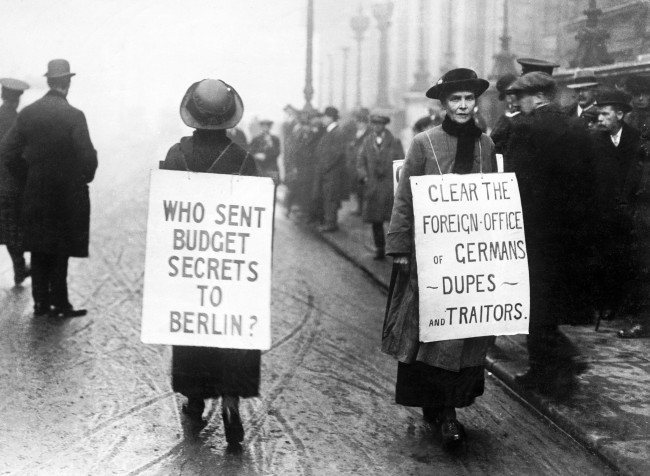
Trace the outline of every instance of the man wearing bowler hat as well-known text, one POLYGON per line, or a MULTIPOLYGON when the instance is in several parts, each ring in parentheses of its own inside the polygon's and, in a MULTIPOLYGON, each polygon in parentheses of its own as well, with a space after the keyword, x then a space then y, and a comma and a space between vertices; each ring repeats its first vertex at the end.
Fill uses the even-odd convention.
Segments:
POLYGON ((97 166, 97 155, 90 138, 84 113, 68 104, 67 98, 73 74, 67 60, 56 59, 49 62, 46 77, 50 89, 44 97, 20 111, 15 125, 2 141, 0 155, 12 174, 24 183, 23 203, 21 212, 25 235, 25 249, 31 252, 32 278, 32 291, 34 302, 34 317, 48 316, 65 318, 85 316, 86 309, 74 309, 68 299, 67 278, 68 261, 70 257, 88 257, 90 209, 88 184, 93 180, 97 166))
MULTIPOLYGON (((18 286, 29 276, 30 272, 24 257, 23 230, 20 218, 20 210, 22 191, 22 185, 8 171, 3 161, 0 165, 0 244, 5 244, 13 264, 15 285, 18 286)), ((0 108, 0 139, 9 131, 14 124, 18 115, 17 110, 21 96, 25 90, 29 88, 28 84, 20 80, 9 78, 2 78, 0 82, 2 86, 2 104, 0 108)))
POLYGON ((595 74, 593 70, 578 70, 574 76, 573 82, 567 85, 568 88, 576 91, 577 97, 577 103, 566 109, 566 113, 570 116, 581 118, 585 124, 584 113, 591 110, 596 111, 596 104, 597 87, 600 83, 595 79, 595 74))

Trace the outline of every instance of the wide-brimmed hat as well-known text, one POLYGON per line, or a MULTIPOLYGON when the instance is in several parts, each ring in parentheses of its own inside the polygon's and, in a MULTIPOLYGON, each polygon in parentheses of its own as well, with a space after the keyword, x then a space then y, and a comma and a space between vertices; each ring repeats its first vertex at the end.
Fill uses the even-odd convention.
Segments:
POLYGON ((567 85, 568 88, 573 89, 578 89, 587 88, 599 85, 599 83, 596 79, 594 70, 589 69, 585 69, 583 70, 579 70, 575 72, 572 83, 567 85))
POLYGON ((336 122, 339 118, 339 110, 332 106, 327 106, 322 114, 325 116, 331 117, 336 122))
POLYGON ((629 95, 622 91, 610 88, 608 88, 599 90, 596 102, 597 107, 609 105, 619 106, 624 113, 626 113, 632 110, 630 103, 632 98, 629 95))
POLYGON ((556 88, 556 83, 552 76, 546 73, 539 71, 535 71, 526 74, 520 77, 505 90, 507 94, 511 94, 523 93, 534 94, 540 92, 551 94, 555 92, 556 88))
POLYGON ((374 123, 386 125, 386 124, 390 123, 390 117, 380 112, 372 112, 369 117, 369 121, 370 123, 374 123))
POLYGON ((465 68, 459 68, 451 70, 443 75, 436 83, 436 84, 427 90, 426 96, 432 99, 442 100, 451 93, 459 91, 470 91, 474 93, 476 97, 480 96, 489 86, 489 81, 478 78, 477 74, 473 70, 465 68))
POLYGON ((546 73, 552 75, 555 68, 559 67, 559 64, 552 62, 544 60, 532 58, 519 58, 516 60, 522 67, 522 75, 532 72, 538 71, 546 73))
POLYGON ((208 129, 215 130, 228 129, 237 125, 242 118, 244 109, 243 102, 236 90, 222 80, 205 79, 191 85, 183 97, 180 107, 180 114, 183 121, 187 126, 198 129, 208 129))
POLYGON ((504 100, 506 95, 506 91, 511 84, 517 80, 517 75, 510 73, 508 73, 500 77, 499 77, 496 83, 496 88, 499 93, 498 100, 504 100))
POLYGON ((56 78, 71 77, 77 74, 70 72, 70 65, 68 61, 64 59, 55 59, 48 62, 48 67, 47 72, 43 75, 48 78, 56 78))
POLYGON ((642 76, 633 75, 628 77, 625 81, 625 87, 631 94, 648 93, 650 92, 650 78, 642 76))

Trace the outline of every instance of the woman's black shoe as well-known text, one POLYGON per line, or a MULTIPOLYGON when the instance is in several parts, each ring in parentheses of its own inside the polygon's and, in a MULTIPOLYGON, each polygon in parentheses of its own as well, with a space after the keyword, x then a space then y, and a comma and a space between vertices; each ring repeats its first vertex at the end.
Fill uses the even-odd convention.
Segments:
POLYGON ((229 445, 241 443, 243 440, 244 432, 238 408, 230 406, 223 407, 222 416, 224 427, 226 440, 229 445))
POLYGON ((198 399, 190 398, 187 402, 182 405, 182 410, 184 414, 188 415, 191 419, 196 420, 201 420, 202 416, 205 406, 204 399, 198 399))
POLYGON ((440 429, 441 433, 442 441, 445 446, 454 446, 465 442, 466 438, 466 434, 463 425, 455 419, 453 420, 446 420, 441 423, 440 429))

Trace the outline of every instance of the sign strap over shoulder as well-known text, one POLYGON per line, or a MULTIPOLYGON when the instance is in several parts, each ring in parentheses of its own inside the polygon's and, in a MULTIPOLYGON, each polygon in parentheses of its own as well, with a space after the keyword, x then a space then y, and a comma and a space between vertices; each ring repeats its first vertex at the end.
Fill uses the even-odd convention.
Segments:
POLYGON ((220 160, 233 143, 234 142, 230 142, 226 148, 222 151, 212 164, 207 170, 207 172, 210 172, 213 168, 220 160))

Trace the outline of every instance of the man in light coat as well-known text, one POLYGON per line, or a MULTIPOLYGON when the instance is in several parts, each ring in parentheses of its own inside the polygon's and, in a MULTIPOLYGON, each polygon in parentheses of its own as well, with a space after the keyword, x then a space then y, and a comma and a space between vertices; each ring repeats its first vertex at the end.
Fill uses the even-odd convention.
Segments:
POLYGON ((91 141, 84 113, 70 105, 66 99, 73 75, 67 60, 56 59, 49 62, 46 77, 50 90, 45 96, 20 112, 15 125, 4 138, 0 147, 0 155, 13 175, 24 182, 22 217, 25 229, 25 249, 31 252, 32 276, 32 291, 34 302, 34 316, 69 317, 79 317, 86 314, 86 309, 74 309, 68 299, 67 274, 69 257, 88 257, 90 209, 88 184, 93 180, 97 166, 97 155, 91 141))

